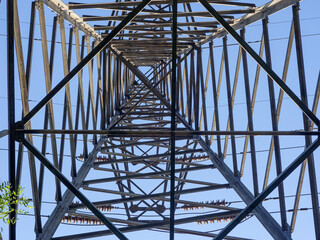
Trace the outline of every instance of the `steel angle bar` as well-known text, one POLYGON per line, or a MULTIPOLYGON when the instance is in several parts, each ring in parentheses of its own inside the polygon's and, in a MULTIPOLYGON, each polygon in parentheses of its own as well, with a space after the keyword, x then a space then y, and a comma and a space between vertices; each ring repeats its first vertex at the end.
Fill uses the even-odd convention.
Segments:
MULTIPOLYGON (((320 70, 318 76, 317 85, 315 91, 313 104, 312 109, 314 113, 316 113, 318 108, 319 99, 320 95, 320 70)), ((312 130, 314 128, 314 124, 315 123, 311 122, 311 126, 310 126, 312 130)))
MULTIPOLYGON (((57 19, 58 18, 54 17, 53 22, 52 34, 51 38, 50 57, 49 63, 50 71, 50 78, 52 78, 53 67, 54 53, 56 35, 57 19)), ((39 202, 41 203, 43 193, 44 165, 40 163, 39 176, 39 184, 38 188, 39 194, 39 202)), ((47 134, 44 134, 42 140, 42 146, 41 151, 44 156, 46 156, 46 152, 47 144, 48 137, 47 134)), ((49 120, 48 107, 47 105, 45 109, 44 119, 44 123, 43 127, 44 129, 48 129, 49 120)), ((23 146, 21 142, 21 146, 23 146)))
MULTIPOLYGON (((9 182, 12 187, 13 192, 16 190, 15 175, 16 168, 15 163, 15 123, 15 99, 14 68, 15 70, 14 63, 15 65, 14 56, 14 32, 12 28, 14 28, 14 9, 15 1, 7 1, 7 80, 8 88, 7 86, 8 102, 8 149, 8 168, 9 182)), ((16 224, 9 224, 9 236, 10 240, 16 240, 16 224)), ((9 213, 9 220, 12 220, 16 218, 16 205, 11 203, 10 207, 15 210, 9 213)))
POLYGON ((83 204, 92 211, 92 213, 104 223, 118 238, 122 240, 126 240, 127 239, 109 220, 90 202, 68 179, 45 157, 28 141, 24 138, 22 140, 22 144, 38 158, 41 162, 43 164, 73 193, 83 204))
MULTIPOLYGON (((118 159, 108 160, 94 163, 96 164, 94 165, 108 164, 113 163, 130 162, 139 161, 143 160, 150 159, 153 161, 157 161, 161 162, 163 160, 160 158, 170 156, 170 153, 162 153, 160 154, 151 155, 145 156, 134 156, 130 158, 118 159)), ((177 155, 181 155, 188 154, 196 152, 202 152, 202 149, 190 149, 190 150, 179 152, 174 153, 177 155)))
MULTIPOLYGON (((157 174, 151 174, 153 175, 145 174, 148 176, 146 176, 142 174, 140 176, 134 175, 124 176, 120 176, 118 180, 118 177, 115 177, 103 180, 105 181, 99 181, 102 182, 118 182, 121 180, 127 180, 132 181, 132 179, 161 179, 168 180, 171 178, 157 174)), ((195 180, 186 179, 182 178, 176 178, 176 181, 184 183, 191 183, 195 184, 208 186, 212 186, 217 185, 214 183, 201 181, 195 180)), ((86 181, 82 184, 85 186, 91 184, 86 181)), ((116 171, 114 171, 114 173, 119 173, 116 171)), ((91 190, 88 188, 86 188, 86 190, 91 190)), ((95 191, 95 189, 92 190, 95 191)))
POLYGON ((308 116, 316 125, 320 126, 320 121, 313 113, 298 97, 281 79, 268 65, 249 45, 246 41, 243 40, 240 36, 223 18, 206 0, 198 0, 225 29, 240 45, 265 71, 269 75, 272 80, 276 82, 283 91, 297 104, 307 117, 308 116))
MULTIPOLYGON (((140 136, 169 137, 172 131, 168 130, 162 130, 153 132, 140 130, 97 130, 65 130, 57 129, 53 130, 39 129, 16 129, 16 132, 20 133, 29 134, 82 134, 94 134, 116 136, 124 137, 125 136, 129 137, 132 136, 140 136)), ((238 135, 247 136, 282 136, 319 136, 320 134, 318 131, 299 131, 301 130, 293 131, 194 131, 196 130, 189 131, 185 131, 180 129, 175 131, 176 136, 187 137, 199 136, 214 135, 232 135, 236 136, 238 135)))
MULTIPOLYGON (((14 29, 13 29, 15 41, 17 62, 19 76, 20 88, 22 103, 23 114, 29 113, 28 92, 29 85, 28 83, 24 66, 24 61, 22 45, 21 36, 19 17, 18 10, 17 1, 15 0, 14 3, 14 29)), ((35 223, 35 228, 36 232, 41 232, 40 204, 39 202, 38 193, 36 172, 36 168, 34 160, 34 156, 29 152, 28 152, 30 176, 32 189, 32 193, 34 201, 35 223)), ((23 148, 21 144, 19 144, 18 162, 17 175, 17 179, 16 186, 20 184, 19 181, 20 181, 21 171, 22 166, 23 148)), ((34 141, 33 140, 31 135, 26 135, 30 142, 34 141)), ((31 123, 26 124, 26 128, 31 128, 31 123)), ((8 97, 15 96, 8 93, 8 97)))
MULTIPOLYGON (((109 9, 123 7, 130 7, 138 5, 141 1, 130 1, 126 2, 122 2, 94 3, 85 3, 69 2, 69 5, 68 5, 70 9, 87 9, 94 8, 105 9, 109 9)), ((209 0, 208 2, 213 4, 230 5, 238 6, 255 7, 255 4, 239 2, 224 1, 218 0, 209 0)), ((160 5, 164 4, 169 5, 173 5, 172 1, 166 0, 155 0, 149 5, 160 5)), ((184 1, 179 0, 178 3, 195 3, 198 1, 194 0, 182 0, 184 1)))
MULTIPOLYGON (((82 129, 84 130, 86 129, 85 110, 84 98, 83 87, 83 78, 82 69, 78 74, 78 83, 77 104, 76 112, 75 125, 75 129, 78 129, 79 121, 80 115, 81 117, 81 121, 82 129)), ((73 32, 74 32, 75 41, 76 49, 76 55, 77 63, 80 63, 83 58, 84 50, 84 44, 85 46, 84 40, 84 36, 83 36, 81 45, 81 49, 80 46, 79 32, 78 28, 74 28, 73 32)), ((83 146, 83 150, 84 156, 87 156, 88 152, 87 139, 87 135, 83 134, 83 142, 84 142, 83 146)), ((77 139, 77 135, 75 135, 75 148, 76 150, 77 139)))
MULTIPOLYGON (((193 230, 178 228, 176 228, 175 231, 177 233, 187 234, 201 236, 207 237, 211 237, 211 238, 216 236, 216 234, 206 232, 202 232, 193 230)), ((91 238, 93 234, 91 235, 92 232, 87 233, 79 234, 64 236, 53 238, 53 240, 69 240, 73 239, 77 240, 82 239, 91 238)), ((251 239, 241 238, 235 237, 228 237, 224 239, 233 240, 253 240, 251 239)), ((169 229, 170 228, 163 226, 164 227, 159 226, 161 227, 155 227, 155 228, 168 231, 169 229)), ((141 229, 132 230, 126 230, 122 228, 123 229, 122 232, 128 232, 137 231, 141 229)), ((110 231, 105 233, 104 232, 103 236, 111 235, 112 234, 110 231)), ((134 229, 134 227, 129 227, 127 228, 132 228, 134 229)))
MULTIPOLYGON (((212 130, 214 130, 214 126, 218 132, 219 131, 220 131, 219 113, 218 108, 217 87, 216 80, 215 67, 213 51, 213 43, 212 40, 209 44, 209 55, 211 66, 210 64, 211 70, 212 87, 213 95, 214 109, 212 125, 212 130)), ((217 142, 217 149, 218 155, 220 158, 222 154, 221 151, 221 140, 220 136, 216 136, 217 142)), ((212 144, 213 140, 213 134, 210 139, 210 145, 212 144)))
MULTIPOLYGON (((253 88, 252 94, 251 97, 251 108, 252 114, 254 110, 257 93, 258 86, 260 73, 260 67, 261 66, 257 65, 255 73, 253 88)), ((243 154, 241 162, 240 175, 241 176, 243 175, 245 164, 247 152, 248 144, 249 140, 249 136, 246 136, 243 149, 243 154)), ((263 56, 264 48, 264 38, 262 33, 262 35, 261 42, 259 52, 259 56, 261 57, 263 56)), ((247 130, 249 130, 249 126, 247 126, 247 130)))
MULTIPOLYGON (((238 54, 235 71, 233 84, 231 94, 231 110, 233 107, 235 98, 237 90, 238 83, 239 77, 241 60, 242 56, 242 51, 241 47, 239 47, 238 54)), ((230 64, 226 64, 228 61, 228 56, 223 50, 223 63, 221 64, 225 65, 225 73, 226 77, 229 75, 229 80, 230 78, 230 74, 228 74, 227 74, 229 68, 226 67, 230 64)), ((226 136, 224 142, 223 156, 225 159, 227 151, 229 140, 229 136, 226 136)), ((229 113, 226 130, 229 130, 234 131, 233 127, 232 129, 231 126, 231 116, 229 113)), ((223 75, 219 76, 219 83, 221 84, 222 76, 223 75)), ((232 146, 232 137, 231 135, 231 148, 232 146)), ((230 87, 231 89, 231 85, 229 82, 230 87)), ((221 72, 220 72, 221 74, 223 73, 221 72)), ((226 38, 225 36, 224 39, 226 38)))
POLYGON ((86 65, 111 41, 132 19, 136 17, 136 15, 140 13, 144 8, 151 0, 144 0, 130 13, 125 17, 123 21, 112 30, 93 50, 79 63, 53 88, 38 104, 22 119, 20 125, 24 125, 28 122, 51 100, 70 80, 86 65))
MULTIPOLYGON (((72 49, 70 44, 72 44, 72 31, 70 31, 70 35, 71 41, 69 39, 69 54, 67 54, 66 41, 65 30, 64 19, 61 17, 59 17, 60 30, 62 55, 64 75, 67 75, 69 71, 69 64, 71 60, 71 49, 72 49)), ((70 130, 73 130, 72 112, 71 103, 71 97, 70 88, 69 84, 66 84, 64 103, 63 122, 62 126, 66 129, 66 116, 68 116, 68 125, 70 130)), ((75 150, 74 137, 71 133, 69 136, 70 140, 70 144, 71 160, 72 164, 71 165, 71 175, 76 178, 76 173, 75 150)), ((59 169, 60 171, 62 167, 63 157, 64 145, 65 135, 62 135, 61 138, 60 159, 59 160, 59 169)), ((52 67, 50 70, 52 71, 52 67)))
MULTIPOLYGON (((296 50, 298 71, 299 75, 300 91, 301 98, 305 105, 308 106, 306 77, 304 63, 302 44, 301 33, 300 21, 299 14, 299 5, 292 6, 294 28, 295 36, 296 50)), ((315 234, 316 239, 320 239, 320 226, 319 205, 318 190, 316 177, 316 173, 314 159, 314 155, 310 154, 307 160, 308 165, 309 179, 311 194, 312 206, 314 222, 315 234)), ((310 130, 310 122, 307 117, 303 114, 303 118, 304 130, 310 130)), ((307 148, 312 142, 311 136, 305 136, 305 142, 307 148)))
MULTIPOLYGON (((123 7, 130 7, 138 5, 141 1, 129 1, 125 2, 114 2, 94 3, 85 3, 69 2, 69 8, 72 9, 82 9, 95 8, 99 8, 104 9, 102 8, 123 7)), ((208 0, 209 3, 223 5, 246 6, 244 7, 255 7, 255 4, 243 2, 228 1, 214 0, 208 0)), ((154 0, 149 4, 152 5, 161 5, 163 4, 170 5, 174 4, 169 0, 154 0)), ((198 1, 196 0, 178 0, 178 3, 195 3, 198 1)), ((86 16, 88 17, 92 17, 94 18, 96 16, 86 16)))
POLYGON ((9 130, 4 130, 0 131, 0 138, 7 136, 9 134, 9 130))
MULTIPOLYGON (((135 174, 132 172, 122 172, 127 174, 128 175, 124 176, 109 178, 104 178, 88 180, 84 181, 83 184, 86 185, 98 183, 110 182, 115 181, 119 181, 128 179, 141 178, 146 178, 156 176, 165 176, 170 174, 170 171, 163 171, 159 172, 155 172, 145 173, 135 174)), ((188 168, 187 170, 183 169, 177 169, 176 172, 192 171, 206 169, 213 169, 214 167, 212 164, 210 165, 205 165, 196 167, 188 168)))
POLYGON ((175 153, 175 134, 174 132, 176 128, 176 97, 177 91, 176 87, 177 81, 177 37, 178 39, 177 30, 177 8, 178 10, 177 0, 173 0, 172 11, 172 63, 171 96, 171 136, 170 141, 171 147, 170 154, 170 221, 170 226, 169 239, 174 240, 175 210, 175 153))
MULTIPOLYGON (((248 69, 248 65, 246 53, 245 51, 241 51, 242 53, 243 68, 244 80, 245 87, 246 101, 247 109, 248 129, 249 131, 253 131, 253 121, 252 110, 251 106, 252 106, 250 90, 249 76, 248 69)), ((258 176, 257 169, 255 141, 254 136, 250 136, 250 148, 251 154, 252 174, 254 191, 254 195, 257 196, 259 192, 258 183, 258 176)), ((245 39, 245 29, 240 29, 240 33, 243 39, 245 39)), ((241 177, 241 173, 240 171, 240 175, 241 177)))
MULTIPOLYGON (((267 81, 268 79, 268 86, 270 109, 272 128, 273 131, 278 131, 278 123, 276 115, 275 97, 274 84, 271 78, 268 76, 267 81)), ((286 232, 288 228, 287 219, 286 208, 284 194, 284 187, 282 183, 278 186, 279 201, 280 211, 282 230, 286 232)), ((271 69, 272 66, 271 53, 269 37, 268 26, 268 17, 262 20, 264 40, 265 40, 265 54, 266 62, 271 69)), ((274 152, 275 156, 276 172, 278 176, 282 171, 282 165, 280 147, 280 141, 279 136, 273 136, 274 142, 274 152)))
MULTIPOLYGON (((110 204, 117 204, 121 203, 137 201, 146 200, 152 200, 150 199, 161 200, 170 201, 170 199, 164 198, 162 197, 170 196, 170 190, 169 192, 165 192, 150 194, 143 194, 145 195, 140 194, 130 193, 122 191, 121 192, 112 190, 98 188, 88 187, 84 187, 85 190, 89 190, 106 193, 115 194, 123 196, 128 196, 125 198, 121 198, 102 201, 95 202, 91 203, 97 206, 98 206, 110 204)), ((181 190, 179 191, 175 191, 175 195, 190 194, 199 192, 215 190, 231 188, 229 184, 215 184, 217 185, 210 186, 193 188, 181 190)), ((76 209, 83 208, 87 205, 80 203, 76 204, 74 204, 69 208, 72 209, 76 209)))
POLYGON ((215 239, 216 240, 221 240, 233 229, 255 208, 281 183, 311 154, 319 147, 320 143, 319 137, 316 141, 315 141, 307 148, 279 175, 274 179, 270 185, 261 192, 247 207, 242 210, 240 214, 221 231, 215 239))
MULTIPOLYGON (((42 55, 44 71, 45 79, 45 86, 47 95, 50 91, 52 87, 52 81, 50 71, 50 66, 48 53, 47 40, 46 26, 45 19, 45 15, 44 10, 43 3, 39 3, 37 7, 38 7, 39 18, 40 26, 41 41, 42 51, 42 55)), ((56 136, 55 134, 51 134, 51 143, 53 155, 53 158, 55 167, 58 167, 58 158, 57 145, 56 136)), ((49 126, 53 130, 55 129, 55 125, 54 110, 52 101, 48 101, 47 109, 48 109, 49 126)), ((60 183, 56 178, 56 200, 59 201, 61 200, 61 188, 60 183)), ((30 112, 24 116, 26 117, 30 112)), ((54 24, 55 26, 56 28, 56 24, 54 24)))
MULTIPOLYGON (((307 161, 305 161, 301 166, 300 174, 297 188, 296 193, 294 205, 293 212, 291 219, 291 225, 290 223, 291 228, 291 232, 293 232, 295 228, 298 211, 299 204, 300 200, 302 187, 303 185, 304 175, 306 167, 307 161)), ((315 114, 317 113, 317 109, 320 93, 320 74, 319 74, 313 102, 313 106, 312 109, 315 114)), ((310 129, 312 129, 313 131, 314 124, 311 124, 310 129)), ((317 225, 316 220, 314 217, 314 224, 317 225)), ((316 230, 316 226, 315 225, 315 228, 316 230)), ((313 210, 315 209, 314 207, 313 210)))
MULTIPOLYGON (((225 68, 227 93, 228 105, 228 115, 229 113, 228 120, 228 125, 231 131, 234 131, 234 124, 233 109, 233 105, 234 95, 232 95, 231 90, 231 85, 230 76, 228 55, 227 40, 227 36, 223 37, 223 48, 225 59, 225 68)), ((231 147, 232 151, 233 167, 234 174, 236 177, 239 176, 238 166, 237 162, 236 145, 235 138, 232 134, 231 137, 231 147)), ((238 58, 238 62, 239 64, 241 58, 240 49, 239 50, 238 58)), ((237 63, 237 67, 236 76, 238 76, 239 66, 237 63)), ((234 81, 234 85, 236 88, 236 85, 237 81, 234 81)), ((233 93, 235 93, 235 87, 233 93)), ((224 143, 227 143, 226 139, 224 143)))
MULTIPOLYGON (((290 59, 292 48, 294 37, 294 27, 292 23, 291 27, 287 48, 285 61, 283 70, 282 79, 285 83, 286 82, 290 59)), ((274 138, 272 138, 271 141, 269 149, 268 159, 266 167, 265 175, 264 179, 263 188, 265 188, 268 184, 268 182, 273 154, 274 144, 274 138)), ((278 100, 276 110, 276 118, 278 122, 279 120, 282 107, 283 98, 284 94, 283 91, 280 91, 278 96, 278 100)))

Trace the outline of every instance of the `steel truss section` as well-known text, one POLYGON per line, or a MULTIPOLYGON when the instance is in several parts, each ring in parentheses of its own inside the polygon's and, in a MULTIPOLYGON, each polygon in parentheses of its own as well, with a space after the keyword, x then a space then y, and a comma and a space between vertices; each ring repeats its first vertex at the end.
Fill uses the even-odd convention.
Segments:
MULTIPOLYGON (((304 48, 299 14, 300 6, 299 0, 273 0, 256 7, 254 1, 177 0, 169 1, 150 0, 100 3, 89 2, 67 3, 60 0, 37 0, 31 4, 28 44, 22 42, 25 29, 20 28, 19 16, 23 15, 20 2, 14 0, 7 3, 7 60, 8 130, 0 131, 0 138, 8 136, 8 158, 9 180, 14 190, 28 182, 25 193, 32 200, 34 220, 34 238, 38 240, 57 239, 85 239, 113 235, 120 239, 135 239, 137 230, 147 239, 153 234, 157 238, 179 239, 179 234, 188 234, 194 239, 205 237, 213 239, 244 239, 261 238, 260 231, 265 235, 265 239, 294 239, 300 236, 306 226, 297 223, 301 210, 310 210, 306 223, 311 229, 309 238, 320 239, 320 219, 317 183, 318 130, 320 121, 317 115, 320 93, 320 72, 316 82, 306 77, 309 66, 304 64, 304 48), (275 14, 289 13, 287 8, 291 8, 292 23, 287 25, 288 38, 286 47, 274 49, 270 22, 275 14), (22 116, 17 122, 15 94, 20 89, 22 116), (309 108, 308 92, 312 86, 315 90, 312 108, 309 108), (30 101, 40 93, 43 97, 34 105, 30 101), (297 61, 297 73, 288 64, 297 61), (249 27, 253 22, 260 29, 255 32, 249 27), (15 64, 20 86, 15 85, 15 64), (46 30, 50 21, 53 21, 51 34, 46 30), (39 27, 39 44, 34 42, 39 27), (302 184, 308 175, 308 189, 302 184), (87 226, 102 225, 93 231, 87 226), (258 230, 258 236, 252 229, 252 225, 258 230), (235 227, 240 230, 229 235, 235 227), (257 31, 262 38, 256 41, 257 31), (283 55, 283 68, 279 62, 283 55), (39 26, 34 22, 38 15, 39 26), (23 162, 26 154, 29 163, 23 162), (32 56, 42 54, 37 60, 32 56), (300 166, 300 174, 294 172, 300 166), (287 95, 291 101, 284 101, 287 95), (63 104, 57 104, 63 97, 63 104), (209 224, 199 227, 195 224, 209 224)), ((9 226, 9 240, 22 238, 19 226, 31 216, 25 216, 16 224, 9 226)), ((8 217, 14 220, 17 216, 13 210, 8 217)))

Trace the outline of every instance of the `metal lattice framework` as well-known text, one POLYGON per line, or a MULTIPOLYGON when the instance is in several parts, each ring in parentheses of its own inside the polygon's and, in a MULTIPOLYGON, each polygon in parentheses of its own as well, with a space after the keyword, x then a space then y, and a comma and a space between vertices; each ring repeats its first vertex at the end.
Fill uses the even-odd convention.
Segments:
MULTIPOLYGON (((26 185, 33 203, 35 239, 85 239, 113 235, 120 239, 147 239, 157 230, 173 239, 179 234, 218 239, 249 239, 254 235, 248 225, 243 232, 229 233, 233 229, 241 228, 244 219, 253 219, 251 225, 263 230, 264 238, 257 232, 254 239, 293 239, 296 231, 305 226, 296 223, 301 210, 311 210, 307 222, 312 227, 312 236, 320 240, 320 220, 315 157, 319 146, 318 129, 320 122, 316 115, 320 93, 320 78, 306 80, 299 15, 299 0, 275 0, 256 6, 255 1, 245 2, 222 0, 159 0, 65 3, 60 0, 40 0, 30 3, 31 10, 28 42, 22 42, 22 35, 27 31, 20 28, 19 14, 22 10, 17 0, 7 0, 7 13, 9 156, 9 178, 13 186, 26 185), (270 43, 268 18, 281 13, 289 14, 292 21, 283 31, 287 34, 286 44, 273 50, 270 43), (20 89, 22 107, 15 104, 15 89, 20 89), (308 189, 308 200, 303 200, 308 209, 300 205, 304 188, 308 189), (262 35, 261 41, 248 43, 246 39, 262 35), (15 112, 22 108, 22 119, 16 122, 15 112), (314 93, 312 103, 308 103, 308 92, 311 88, 314 93), (288 142, 293 143, 295 148, 288 154, 288 142), (96 231, 87 226, 101 225, 96 231), (262 98, 268 99, 262 105, 257 101, 262 98), (37 103, 30 102, 35 96, 39 96, 37 103), (146 235, 128 235, 138 231, 146 235), (49 207, 45 205, 46 200, 54 203, 49 207), (235 105, 238 99, 244 103, 240 106, 235 105), (46 29, 53 20, 51 32, 46 29), (36 33, 40 34, 38 41, 34 41, 36 33), (63 99, 63 104, 57 104, 57 99, 63 99), (220 232, 209 230, 223 228, 220 232), (210 223, 202 228, 197 225, 210 223), (191 215, 183 214, 187 209, 191 215)), ((16 239, 16 224, 9 227, 10 240, 16 239)), ((13 211, 9 217, 17 217, 13 211)))

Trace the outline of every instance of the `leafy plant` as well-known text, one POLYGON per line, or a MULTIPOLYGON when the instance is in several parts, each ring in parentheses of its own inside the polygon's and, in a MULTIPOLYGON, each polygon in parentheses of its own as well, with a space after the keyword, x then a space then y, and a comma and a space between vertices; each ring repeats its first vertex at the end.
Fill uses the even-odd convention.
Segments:
POLYGON ((17 218, 13 219, 9 218, 10 213, 15 211, 17 215, 18 214, 27 214, 28 212, 23 209, 19 209, 18 206, 22 206, 29 209, 33 208, 29 205, 29 200, 22 195, 23 193, 24 188, 22 186, 18 186, 18 188, 16 191, 12 190, 12 187, 10 183, 6 182, 2 182, 0 185, 0 220, 7 224, 16 224, 14 223, 18 220, 17 218), (16 208, 13 208, 12 205, 16 205, 16 208))

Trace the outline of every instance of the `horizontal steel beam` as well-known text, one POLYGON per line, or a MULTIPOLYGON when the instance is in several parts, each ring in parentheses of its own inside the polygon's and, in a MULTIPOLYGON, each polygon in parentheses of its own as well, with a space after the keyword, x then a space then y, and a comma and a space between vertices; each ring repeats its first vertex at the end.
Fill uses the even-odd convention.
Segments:
MULTIPOLYGON (((132 195, 136 195, 135 196, 131 197, 116 199, 112 199, 110 200, 93 202, 94 206, 99 206, 111 204, 115 204, 129 202, 144 200, 151 199, 167 200, 161 197, 169 196, 170 192, 159 193, 155 194, 145 195, 134 194, 123 192, 118 192, 114 194, 132 195)), ((187 189, 182 190, 178 191, 175 192, 175 195, 179 195, 186 194, 201 192, 206 191, 221 189, 229 188, 231 186, 228 184, 218 184, 215 186, 203 187, 187 189)), ((73 209, 83 208, 87 207, 83 204, 74 204, 70 206, 70 209, 73 209)), ((115 191, 103 189, 101 189, 101 191, 110 193, 115 191)))
MULTIPOLYGON (((110 137, 118 136, 119 137, 143 136, 164 137, 169 137, 172 132, 164 130, 156 131, 152 132, 141 129, 141 131, 133 130, 128 131, 124 130, 118 130, 120 131, 114 130, 61 130, 55 129, 57 130, 29 129, 17 129, 16 132, 23 134, 88 134, 107 135, 110 137)), ((315 136, 320 135, 319 131, 300 131, 302 130, 294 131, 180 131, 178 130, 174 132, 176 136, 196 136, 219 135, 238 135, 261 136, 273 136, 282 135, 287 136, 285 135, 292 136, 315 136)), ((135 113, 138 114, 143 114, 141 113, 135 113)))
MULTIPOLYGON (((123 29, 130 30, 140 30, 154 28, 171 27, 172 25, 172 23, 171 22, 159 23, 156 22, 152 24, 136 25, 128 25, 123 29)), ((178 23, 178 27, 207 27, 216 28, 218 23, 219 22, 213 21, 209 21, 203 22, 205 21, 201 22, 184 22, 178 23)), ((115 27, 114 26, 94 25, 94 29, 97 30, 111 30, 115 27)))
MULTIPOLYGON (((78 3, 70 2, 68 6, 69 6, 70 9, 78 9, 99 8, 104 8, 121 7, 125 7, 136 6, 142 1, 130 1, 128 2, 120 2, 100 3, 78 3)), ((236 2, 220 0, 221 1, 213 0, 209 0, 208 2, 212 4, 228 5, 243 6, 251 7, 255 7, 255 4, 250 3, 236 2)), ((164 4, 171 5, 173 1, 165 0, 155 0, 150 3, 150 5, 159 5, 164 4)), ((178 3, 196 3, 199 1, 195 0, 178 0, 178 3)))
MULTIPOLYGON (((142 14, 137 16, 136 19, 137 20, 155 18, 153 19, 162 18, 168 18, 172 17, 172 13, 151 13, 149 14, 142 14)), ((209 18, 212 16, 207 12, 180 12, 179 14, 178 12, 178 17, 204 17, 209 18)), ((235 17, 226 15, 224 14, 234 14, 238 13, 238 14, 251 12, 251 13, 255 11, 254 9, 246 9, 244 10, 238 10, 238 12, 232 11, 234 10, 218 11, 226 18, 232 19, 235 17)), ((123 20, 126 16, 127 15, 122 15, 120 16, 108 16, 98 17, 102 20, 107 21, 119 21, 123 20)), ((87 22, 87 18, 83 18, 86 20, 87 22)))
MULTIPOLYGON (((128 179, 132 179, 144 177, 148 177, 160 175, 169 175, 170 173, 170 171, 163 171, 159 172, 145 173, 138 174, 130 173, 132 174, 125 173, 129 175, 125 176, 122 176, 110 178, 103 178, 97 179, 87 180, 83 182, 83 185, 93 184, 100 183, 116 181, 120 181, 128 179)), ((214 165, 212 163, 211 165, 207 165, 195 167, 191 167, 184 169, 176 169, 176 172, 184 172, 189 171, 187 172, 203 170, 208 169, 213 169, 214 167, 214 165)), ((119 171, 112 169, 111 169, 110 170, 117 172, 119 171)))
MULTIPOLYGON (((162 153, 160 154, 150 155, 142 156, 138 156, 129 158, 121 159, 108 160, 104 161, 95 162, 95 165, 109 164, 113 163, 130 162, 139 161, 149 159, 161 162, 161 158, 170 156, 170 153, 162 153)), ((176 152, 176 155, 181 155, 193 153, 199 152, 203 152, 203 150, 201 149, 190 149, 190 150, 178 152, 176 152)))

